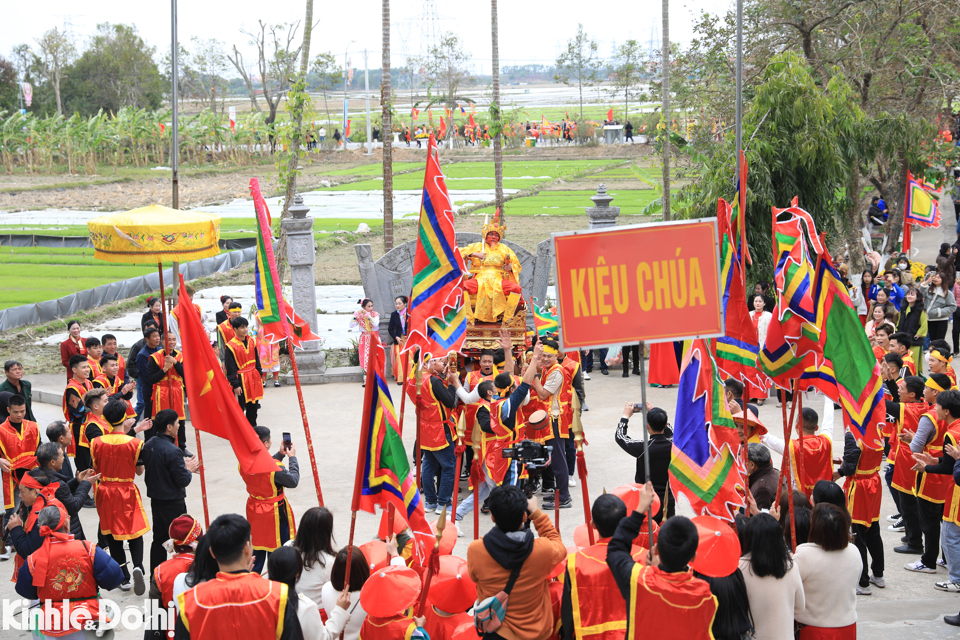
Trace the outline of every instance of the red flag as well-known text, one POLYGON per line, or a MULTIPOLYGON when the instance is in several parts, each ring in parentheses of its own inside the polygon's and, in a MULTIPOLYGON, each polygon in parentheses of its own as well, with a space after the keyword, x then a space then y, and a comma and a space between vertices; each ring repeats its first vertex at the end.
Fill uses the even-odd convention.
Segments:
POLYGON ((608 110, 607 115, 607 119, 608 121, 612 121, 613 119, 613 110, 612 108, 608 110))
POLYGON ((438 138, 442 140, 445 136, 446 130, 446 125, 442 116, 440 116, 440 124, 438 138))
MULTIPOLYGON (((192 313, 183 313, 181 319, 180 331, 185 358, 183 363, 186 393, 190 401, 191 422, 196 429, 229 440, 242 469, 246 474, 269 473, 277 470, 276 462, 264 447, 251 427, 237 401, 233 390, 221 369, 219 361, 211 346, 207 333, 200 321, 199 315, 192 313)), ((183 278, 181 274, 179 294, 180 299, 189 299, 183 278)))
POLYGON ((350 134, 351 120, 348 119, 346 125, 344 137, 349 137, 350 134))
POLYGON ((475 127, 476 125, 475 121, 474 120, 472 112, 469 116, 469 126, 471 127, 475 127))
POLYGON ((413 106, 411 110, 412 120, 415 120, 414 121, 418 119, 419 111, 419 110, 414 107, 413 106))
POLYGON ((446 115, 447 119, 450 119, 451 117, 451 111, 449 108, 445 108, 446 115))

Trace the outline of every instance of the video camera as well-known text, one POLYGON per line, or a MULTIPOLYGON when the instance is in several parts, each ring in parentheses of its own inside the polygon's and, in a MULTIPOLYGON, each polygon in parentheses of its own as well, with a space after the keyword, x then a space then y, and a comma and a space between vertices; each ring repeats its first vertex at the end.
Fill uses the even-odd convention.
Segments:
POLYGON ((541 476, 543 469, 549 465, 553 447, 544 445, 534 441, 526 439, 516 443, 513 447, 503 449, 501 453, 503 458, 508 458, 518 461, 527 470, 527 477, 520 480, 519 486, 528 498, 538 491, 541 483, 541 476))

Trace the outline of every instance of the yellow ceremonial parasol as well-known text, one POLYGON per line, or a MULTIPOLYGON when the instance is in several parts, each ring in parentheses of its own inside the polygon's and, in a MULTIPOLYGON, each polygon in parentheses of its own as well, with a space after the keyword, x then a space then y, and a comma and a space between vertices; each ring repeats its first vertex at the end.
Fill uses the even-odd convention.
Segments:
POLYGON ((108 262, 138 264, 168 261, 180 262, 210 257, 219 254, 220 217, 202 212, 175 210, 157 204, 124 212, 113 213, 88 221, 91 239, 96 250, 95 257, 108 262))

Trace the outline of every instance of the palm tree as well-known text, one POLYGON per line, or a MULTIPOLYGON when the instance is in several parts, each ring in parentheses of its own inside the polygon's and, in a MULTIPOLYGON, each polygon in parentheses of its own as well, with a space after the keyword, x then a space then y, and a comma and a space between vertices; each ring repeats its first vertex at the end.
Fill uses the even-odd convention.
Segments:
POLYGON ((662 0, 662 63, 663 67, 662 104, 662 110, 664 121, 663 164, 662 173, 663 187, 662 202, 663 218, 665 222, 670 220, 670 83, 670 75, 669 10, 669 0, 662 0))
POLYGON ((494 125, 496 133, 493 139, 493 146, 495 170, 495 200, 496 208, 500 209, 502 217, 504 201, 503 195, 502 136, 502 123, 500 99, 499 74, 498 16, 498 0, 491 0, 492 52, 492 79, 493 103, 495 111, 495 118, 494 125))
POLYGON ((383 144, 382 164, 383 182, 384 252, 392 249, 394 244, 393 211, 392 150, 391 78, 390 41, 390 0, 382 0, 382 84, 381 93, 382 123, 380 136, 383 144))

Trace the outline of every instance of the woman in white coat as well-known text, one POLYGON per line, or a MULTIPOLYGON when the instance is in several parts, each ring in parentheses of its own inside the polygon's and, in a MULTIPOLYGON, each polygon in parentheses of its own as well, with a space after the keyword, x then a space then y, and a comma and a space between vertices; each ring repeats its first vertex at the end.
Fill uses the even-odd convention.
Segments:
MULTIPOLYGON (((772 314, 764 309, 764 297, 761 295, 755 295, 752 299, 752 310, 750 314, 754 327, 757 331, 758 339, 758 343, 761 349, 765 343, 766 336, 769 325, 772 319, 772 314)), ((768 389, 750 386, 750 395, 749 400, 758 400, 757 405, 762 405, 768 395, 768 389)))

